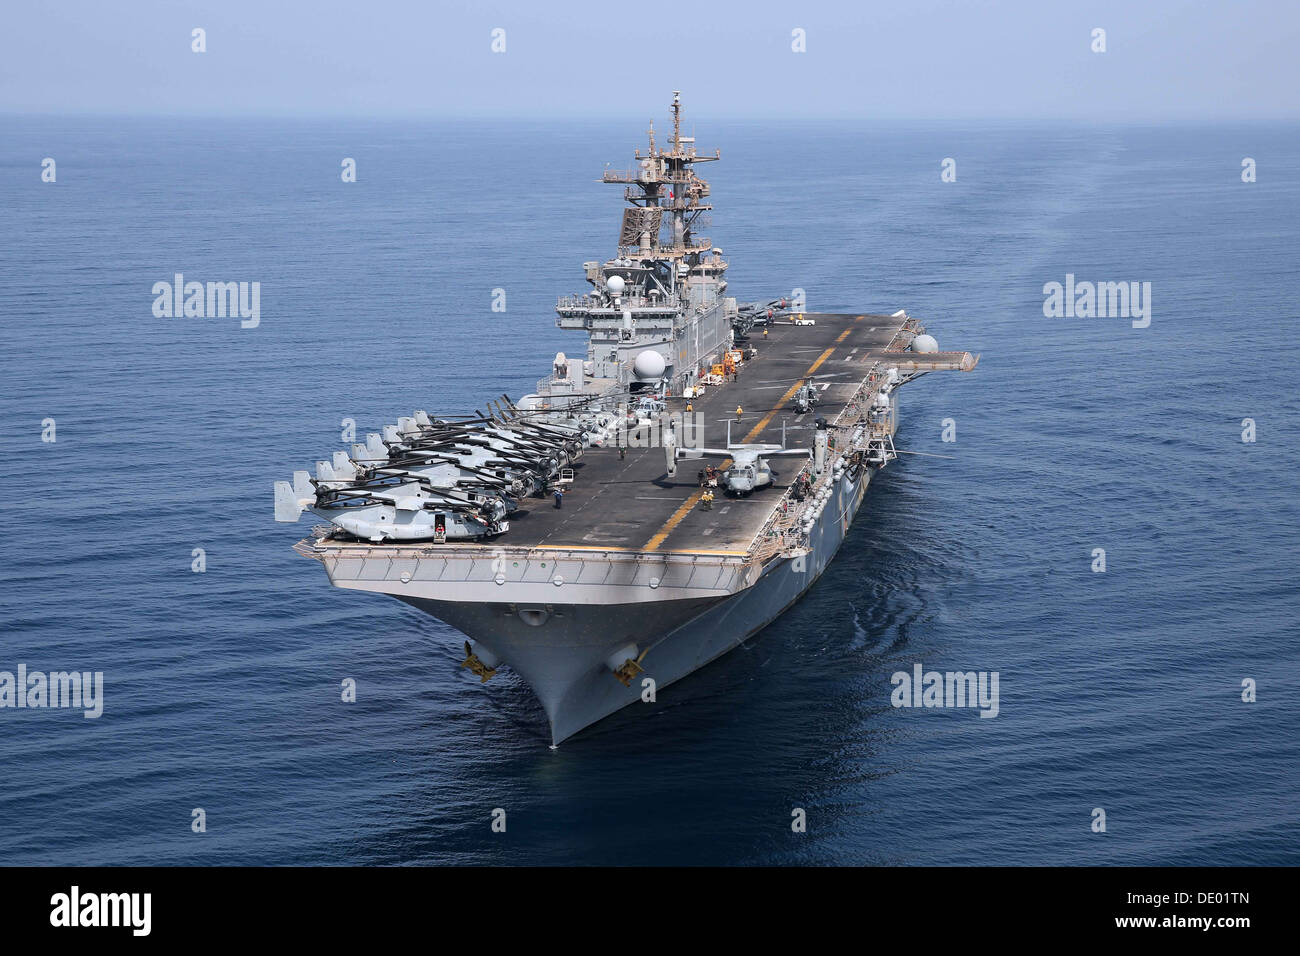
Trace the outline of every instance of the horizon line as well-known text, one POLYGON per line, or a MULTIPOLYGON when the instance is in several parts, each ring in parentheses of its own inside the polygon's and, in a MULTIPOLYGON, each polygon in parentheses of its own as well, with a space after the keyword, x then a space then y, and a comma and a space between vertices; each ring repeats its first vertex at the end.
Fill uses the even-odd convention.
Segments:
MULTIPOLYGON (((119 119, 260 120, 349 120, 402 121, 567 122, 578 121, 590 124, 605 124, 607 120, 576 112, 531 113, 468 111, 459 112, 407 111, 382 112, 290 110, 109 110, 88 109, 35 110, 0 106, 0 116, 20 118, 76 119, 85 118, 119 119)), ((691 122, 806 122, 863 121, 914 123, 1021 123, 1094 126, 1223 124, 1230 123, 1288 123, 1300 125, 1300 113, 1246 115, 1212 114, 1129 114, 1106 118, 1094 115, 1042 114, 988 114, 982 115, 831 113, 759 113, 739 112, 723 114, 691 114, 691 122)))

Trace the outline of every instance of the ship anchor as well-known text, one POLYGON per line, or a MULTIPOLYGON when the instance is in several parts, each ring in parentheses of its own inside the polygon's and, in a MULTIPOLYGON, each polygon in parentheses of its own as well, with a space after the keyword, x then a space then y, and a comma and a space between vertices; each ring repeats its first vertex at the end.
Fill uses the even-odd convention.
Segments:
POLYGON ((464 645, 467 657, 461 662, 461 666, 469 669, 472 673, 481 678, 481 683, 485 683, 497 673, 496 669, 488 667, 473 651, 468 640, 464 645))
POLYGON ((646 647, 637 658, 628 658, 623 664, 612 670, 613 676, 625 686, 630 686, 631 681, 638 675, 644 672, 641 663, 650 649, 646 647))

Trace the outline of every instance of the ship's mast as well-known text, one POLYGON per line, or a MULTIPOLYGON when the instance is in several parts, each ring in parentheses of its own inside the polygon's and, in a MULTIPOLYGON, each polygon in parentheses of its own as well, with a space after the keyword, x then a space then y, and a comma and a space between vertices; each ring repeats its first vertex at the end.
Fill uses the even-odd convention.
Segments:
POLYGON ((644 156, 639 148, 635 153, 637 168, 626 172, 606 170, 602 181, 628 184, 624 196, 631 208, 625 209, 619 241, 619 253, 685 261, 694 266, 700 256, 712 247, 707 239, 695 240, 692 231, 702 215, 713 208, 704 201, 709 194, 709 184, 693 172, 693 164, 720 160, 720 150, 712 156, 697 155, 694 137, 682 136, 680 91, 674 91, 672 104, 673 132, 668 148, 659 147, 655 140, 653 120, 648 130, 649 149, 644 156), (668 216, 666 241, 660 241, 665 211, 668 216))
POLYGON ((689 229, 686 221, 685 204, 684 175, 689 171, 683 157, 680 127, 680 91, 673 91, 672 111, 674 128, 673 141, 673 151, 668 161, 671 172, 669 179, 678 188, 672 189, 673 205, 673 236, 674 248, 683 247, 689 240, 689 229))
POLYGON ((720 151, 708 157, 697 154, 694 137, 683 135, 680 92, 673 91, 671 136, 660 143, 652 120, 647 130, 648 150, 637 149, 632 170, 606 169, 601 181, 623 184, 625 203, 616 254, 603 262, 584 262, 584 273, 593 290, 588 295, 560 297, 556 307, 558 326, 587 332, 588 355, 583 372, 593 380, 617 382, 621 388, 660 380, 671 389, 683 388, 728 345, 730 308, 734 312, 734 300, 725 300, 727 263, 707 238, 696 235, 707 223, 709 184, 694 173, 694 164, 720 160, 720 151), (658 363, 651 355, 662 357, 661 373, 645 371, 658 363))

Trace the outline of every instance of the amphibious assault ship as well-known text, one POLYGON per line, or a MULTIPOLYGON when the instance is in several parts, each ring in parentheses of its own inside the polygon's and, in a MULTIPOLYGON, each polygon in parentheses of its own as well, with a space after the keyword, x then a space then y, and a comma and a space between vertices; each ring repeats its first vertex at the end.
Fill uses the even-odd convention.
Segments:
POLYGON ((321 563, 336 587, 392 595, 464 633, 465 666, 485 683, 506 667, 527 682, 548 716, 552 746, 625 706, 656 700, 674 682, 717 658, 769 624, 810 588, 836 554, 876 472, 895 460, 899 387, 929 371, 974 369, 978 357, 945 350, 903 309, 890 314, 810 313, 798 296, 744 304, 729 296, 723 252, 697 232, 709 210, 709 186, 694 169, 721 156, 697 153, 694 138, 682 135, 680 95, 673 93, 671 139, 659 146, 651 123, 648 147, 629 170, 605 170, 603 182, 623 185, 626 203, 614 258, 583 263, 588 291, 558 299, 557 325, 587 333, 585 357, 558 355, 532 394, 492 401, 472 414, 438 415, 419 410, 284 482, 275 482, 275 519, 295 522, 306 509, 326 520, 294 550, 321 563))

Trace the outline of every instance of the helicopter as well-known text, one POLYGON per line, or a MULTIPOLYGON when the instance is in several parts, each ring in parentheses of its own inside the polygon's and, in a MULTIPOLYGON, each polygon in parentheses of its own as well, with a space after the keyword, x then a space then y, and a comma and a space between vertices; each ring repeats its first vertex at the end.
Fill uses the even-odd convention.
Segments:
POLYGON ((800 386, 793 397, 793 406, 795 411, 800 414, 808 412, 815 406, 820 404, 820 394, 815 384, 811 381, 800 386))
POLYGON ((365 443, 352 445, 352 454, 336 451, 330 460, 317 461, 315 479, 306 471, 293 472, 293 482, 275 481, 275 520, 294 522, 308 509, 355 537, 368 541, 477 539, 501 534, 508 529, 507 514, 516 510, 522 497, 543 494, 558 477, 562 467, 578 459, 589 439, 582 421, 541 422, 528 419, 505 397, 508 410, 499 407, 488 416, 436 419, 421 410, 366 436, 365 443))
POLYGON ((764 443, 731 443, 729 426, 726 448, 710 448, 706 447, 684 448, 676 446, 674 430, 669 430, 664 444, 668 468, 667 472, 670 477, 675 476, 677 460, 711 457, 730 458, 733 464, 719 474, 719 481, 726 493, 734 497, 744 497, 759 489, 773 484, 773 473, 768 459, 786 457, 810 458, 813 452, 807 448, 786 448, 784 444, 764 443))

